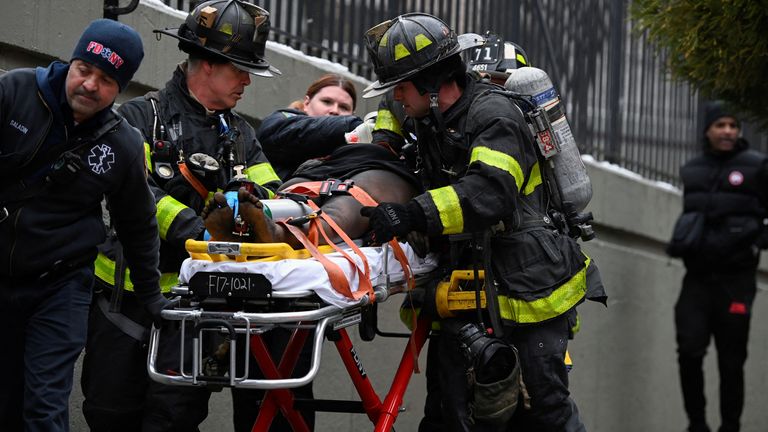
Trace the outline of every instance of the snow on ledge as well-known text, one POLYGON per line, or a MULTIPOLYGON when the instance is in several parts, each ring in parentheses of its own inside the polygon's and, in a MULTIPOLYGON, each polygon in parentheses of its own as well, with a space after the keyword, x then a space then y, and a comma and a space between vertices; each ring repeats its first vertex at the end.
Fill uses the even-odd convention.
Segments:
POLYGON ((598 161, 590 155, 586 154, 581 156, 585 164, 597 167, 615 174, 622 177, 641 183, 654 188, 671 192, 681 195, 681 191, 677 186, 661 181, 650 180, 635 172, 606 161, 598 161))

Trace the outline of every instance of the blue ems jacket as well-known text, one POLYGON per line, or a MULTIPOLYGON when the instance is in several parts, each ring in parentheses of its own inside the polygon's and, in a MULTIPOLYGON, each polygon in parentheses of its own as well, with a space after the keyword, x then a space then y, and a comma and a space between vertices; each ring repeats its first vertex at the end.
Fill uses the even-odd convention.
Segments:
POLYGON ((38 277, 59 265, 90 264, 96 255, 96 248, 106 237, 102 214, 101 200, 106 197, 113 224, 124 243, 126 260, 131 264, 137 294, 158 295, 158 239, 154 200, 146 181, 143 144, 140 134, 110 108, 106 108, 87 121, 76 126, 65 96, 64 87, 69 65, 57 61, 45 68, 12 70, 0 77, 0 209, 8 209, 8 215, 0 224, 0 275, 12 277, 38 277), (61 155, 70 151, 70 166, 80 164, 79 171, 66 173, 53 167, 64 166, 61 155))

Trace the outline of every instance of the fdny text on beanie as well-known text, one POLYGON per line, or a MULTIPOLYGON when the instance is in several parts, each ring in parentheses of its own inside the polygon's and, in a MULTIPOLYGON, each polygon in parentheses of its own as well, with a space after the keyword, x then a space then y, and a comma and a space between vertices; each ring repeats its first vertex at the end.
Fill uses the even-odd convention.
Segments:
POLYGON ((706 104, 704 110, 704 132, 706 132, 712 124, 722 117, 731 117, 735 119, 737 125, 739 125, 739 121, 734 111, 729 108, 723 101, 718 100, 706 104))
POLYGON ((143 46, 140 35, 130 26, 113 20, 105 19, 96 19, 84 31, 72 54, 72 60, 79 59, 96 66, 117 81, 121 91, 125 88, 138 68, 144 56, 143 46))

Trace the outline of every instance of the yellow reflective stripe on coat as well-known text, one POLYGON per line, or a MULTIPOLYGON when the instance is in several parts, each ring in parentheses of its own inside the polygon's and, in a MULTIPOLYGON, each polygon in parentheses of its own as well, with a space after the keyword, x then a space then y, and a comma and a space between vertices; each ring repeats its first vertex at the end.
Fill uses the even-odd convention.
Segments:
POLYGON ((157 202, 157 216, 159 234, 161 239, 166 240, 168 230, 179 213, 187 207, 169 195, 166 195, 157 202))
POLYGON ((516 188, 519 192, 524 180, 524 175, 520 165, 513 157, 505 153, 482 146, 479 146, 472 149, 469 163, 477 162, 481 162, 507 172, 515 179, 516 188))
POLYGON ((145 142, 144 143, 144 148, 146 167, 151 174, 153 171, 151 159, 151 149, 149 143, 145 142))
POLYGON ((387 109, 383 108, 378 110, 374 126, 373 131, 382 130, 387 130, 395 133, 400 136, 403 136, 401 126, 399 122, 392 112, 387 109))
POLYGON ((453 234, 463 232, 463 215, 458 196, 452 185, 428 191, 437 209, 443 228, 442 234, 453 234))
POLYGON ((280 179, 269 162, 264 162, 246 168, 244 173, 249 179, 257 184, 262 185, 272 182, 280 181, 280 179))
POLYGON ((524 195, 529 195, 535 191, 536 187, 542 184, 542 179, 540 171, 540 166, 537 161, 531 168, 531 173, 525 188, 523 192, 524 195))
MULTIPOLYGON (((102 253, 99 253, 96 259, 94 269, 95 276, 104 282, 112 286, 115 286, 115 262, 102 253)), ((160 279, 161 292, 166 293, 171 292, 172 287, 178 284, 178 273, 162 273, 160 279)), ((124 284, 124 290, 132 292, 134 288, 131 280, 130 279, 130 269, 126 269, 126 274, 124 284)))
POLYGON ((563 314, 578 304, 584 297, 586 293, 586 270, 591 259, 587 258, 583 269, 581 270, 565 283, 553 291, 549 296, 531 302, 502 295, 498 296, 499 300, 500 314, 502 319, 513 321, 521 324, 536 323, 552 319, 563 314))
MULTIPOLYGON (((413 331, 414 324, 416 321, 413 317, 418 318, 421 312, 421 308, 412 308, 404 305, 400 307, 399 313, 401 322, 411 331, 413 331)), ((431 329, 434 331, 438 331, 441 329, 440 320, 433 320, 431 324, 431 329)))

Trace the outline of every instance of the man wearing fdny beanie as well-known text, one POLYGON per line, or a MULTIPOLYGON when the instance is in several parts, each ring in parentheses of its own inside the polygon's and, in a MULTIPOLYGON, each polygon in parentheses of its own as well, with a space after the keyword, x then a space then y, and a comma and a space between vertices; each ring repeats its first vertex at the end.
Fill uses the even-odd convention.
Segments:
POLYGON ((735 113, 721 101, 707 103, 704 109, 703 152, 687 162, 680 170, 683 186, 683 213, 676 224, 668 252, 683 259, 686 269, 681 291, 675 307, 675 321, 679 372, 684 405, 689 423, 687 430, 691 432, 707 432, 711 430, 707 422, 703 360, 711 340, 715 341, 720 377, 720 432, 739 431, 744 402, 744 364, 746 360, 749 330, 753 302, 756 292, 756 273, 760 250, 767 246, 768 233, 764 221, 768 214, 768 192, 766 185, 768 159, 765 154, 748 148, 748 142, 740 137, 740 123, 735 113))
POLYGON ((142 41, 138 33, 131 27, 116 21, 107 19, 99 19, 94 21, 86 28, 74 49, 71 60, 79 59, 96 66, 116 81, 122 91, 124 90, 138 68, 144 56, 142 41))
POLYGON ((86 28, 75 48, 71 63, 55 61, 46 67, 10 70, 0 78, 0 177, 0 325, 7 333, 0 368, 8 377, 0 388, 0 431, 69 431, 68 405, 75 361, 85 346, 97 248, 106 238, 101 202, 106 196, 111 222, 122 242, 124 259, 130 266, 133 291, 149 317, 157 322, 168 301, 160 294, 158 264, 159 245, 154 198, 146 181, 143 137, 111 108, 118 93, 128 84, 143 58, 142 41, 134 29, 114 21, 96 20, 86 28))

